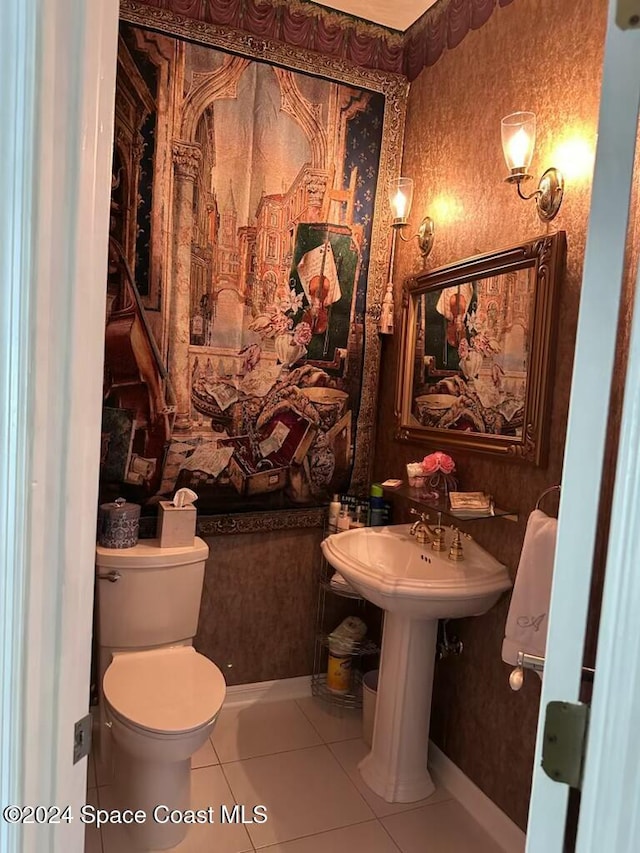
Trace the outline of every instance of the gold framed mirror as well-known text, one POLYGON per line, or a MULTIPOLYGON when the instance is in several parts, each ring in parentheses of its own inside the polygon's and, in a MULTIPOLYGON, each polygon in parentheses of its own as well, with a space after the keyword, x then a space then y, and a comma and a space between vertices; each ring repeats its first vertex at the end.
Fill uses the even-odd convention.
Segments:
POLYGON ((414 441, 421 440, 443 447, 463 449, 514 458, 537 465, 544 463, 549 414, 550 382, 557 326, 557 299, 566 246, 565 232, 544 236, 496 252, 472 257, 409 279, 404 287, 402 337, 396 397, 397 439, 414 441))

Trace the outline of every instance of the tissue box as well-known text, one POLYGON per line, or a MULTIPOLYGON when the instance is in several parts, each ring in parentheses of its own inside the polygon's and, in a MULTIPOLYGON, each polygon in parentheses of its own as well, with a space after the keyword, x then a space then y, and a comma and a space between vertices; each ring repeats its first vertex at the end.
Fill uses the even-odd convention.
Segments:
POLYGON ((194 542, 196 526, 196 509, 194 505, 189 505, 182 507, 175 507, 171 501, 160 501, 157 531, 157 537, 160 547, 178 547, 193 546, 194 542))

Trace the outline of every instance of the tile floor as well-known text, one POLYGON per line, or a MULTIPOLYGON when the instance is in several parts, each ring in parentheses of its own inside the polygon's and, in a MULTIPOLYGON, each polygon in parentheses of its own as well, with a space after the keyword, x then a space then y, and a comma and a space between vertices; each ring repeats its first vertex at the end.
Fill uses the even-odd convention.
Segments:
MULTIPOLYGON (((232 824, 208 824, 193 826, 175 853, 248 853, 263 849, 271 853, 503 853, 500 849, 446 789, 439 789, 426 801, 400 805, 387 803, 364 786, 356 766, 368 750, 361 738, 361 714, 333 709, 324 702, 311 697, 294 701, 266 702, 223 709, 210 739, 192 759, 192 808, 244 804, 247 819, 255 805, 266 805, 268 817, 266 823, 232 824)), ((110 824, 99 830, 88 828, 84 853, 134 853, 124 828, 110 824)), ((115 808, 109 776, 97 761, 89 760, 87 803, 107 809, 115 808)))

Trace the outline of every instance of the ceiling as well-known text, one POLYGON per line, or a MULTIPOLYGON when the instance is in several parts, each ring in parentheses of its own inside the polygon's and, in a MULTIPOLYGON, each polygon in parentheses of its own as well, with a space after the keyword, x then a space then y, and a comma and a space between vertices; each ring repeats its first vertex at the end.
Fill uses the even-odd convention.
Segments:
POLYGON ((403 31, 416 21, 427 9, 434 5, 437 0, 313 0, 321 5, 343 12, 392 28, 403 31))

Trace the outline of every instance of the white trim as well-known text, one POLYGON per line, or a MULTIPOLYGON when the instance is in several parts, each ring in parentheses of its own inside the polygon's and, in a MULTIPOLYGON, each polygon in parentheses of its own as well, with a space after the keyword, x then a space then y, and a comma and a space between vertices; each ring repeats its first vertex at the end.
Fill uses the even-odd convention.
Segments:
MULTIPOLYGON (((615 24, 615 0, 610 0, 599 117, 599 131, 587 239, 574 362, 559 517, 559 523, 547 641, 547 654, 539 712, 527 838, 527 853, 559 853, 563 849, 568 787, 551 780, 540 767, 546 707, 550 701, 578 702, 599 503, 608 414, 608 402, 617 336, 617 323, 623 277, 637 125, 638 94, 640 87, 640 31, 622 32, 615 24)), ((622 660, 629 660, 624 648, 628 638, 622 634, 618 651, 622 660)), ((600 791, 608 802, 606 786, 600 791)))
POLYGON ((636 295, 623 409, 602 608, 580 814, 577 848, 578 853, 599 853, 605 849, 622 853, 635 853, 639 847, 640 819, 637 806, 640 799, 640 739, 638 728, 640 693, 640 633, 637 628, 640 609, 640 573, 638 569, 637 532, 640 528, 640 343, 640 268, 636 284, 636 295))
POLYGON ((0 822, 0 849, 25 853, 64 853, 83 849, 84 827, 77 815, 85 799, 86 760, 73 765, 73 725, 88 712, 95 522, 100 441, 101 389, 118 11, 118 0, 31 0, 11 6, 0 35, 0 72, 3 112, 0 128, 2 209, 0 214, 1 268, 0 405, 11 404, 0 417, 2 447, 13 467, 2 468, 3 523, 8 535, 0 547, 10 566, 0 568, 15 608, 3 630, 8 643, 0 651, 13 670, 3 695, 1 732, 3 753, 7 737, 15 735, 7 763, 3 754, 1 783, 4 803, 70 806, 73 823, 12 828, 0 822), (15 101, 6 99, 13 86, 15 101))
POLYGON ((292 678, 228 686, 224 707, 230 707, 251 704, 258 702, 262 702, 292 700, 305 698, 311 695, 311 676, 306 676, 292 678))
POLYGON ((429 768, 439 785, 447 789, 483 828, 505 853, 521 853, 525 848, 525 833, 488 797, 472 782, 454 762, 430 740, 429 745, 429 768))
MULTIPOLYGON (((31 363, 33 338, 31 281, 33 267, 31 253, 35 229, 33 208, 36 84, 39 69, 37 37, 38 0, 25 0, 6 6, 0 31, 0 172, 0 371, 0 555, 0 735, 0 805, 21 802, 24 780, 23 754, 25 697, 20 687, 24 683, 27 651, 24 642, 28 553, 27 536, 29 507, 30 459, 29 427, 32 416, 32 392, 25 380, 31 363)), ((0 849, 6 853, 17 853, 23 849, 23 829, 0 819, 0 849)))

